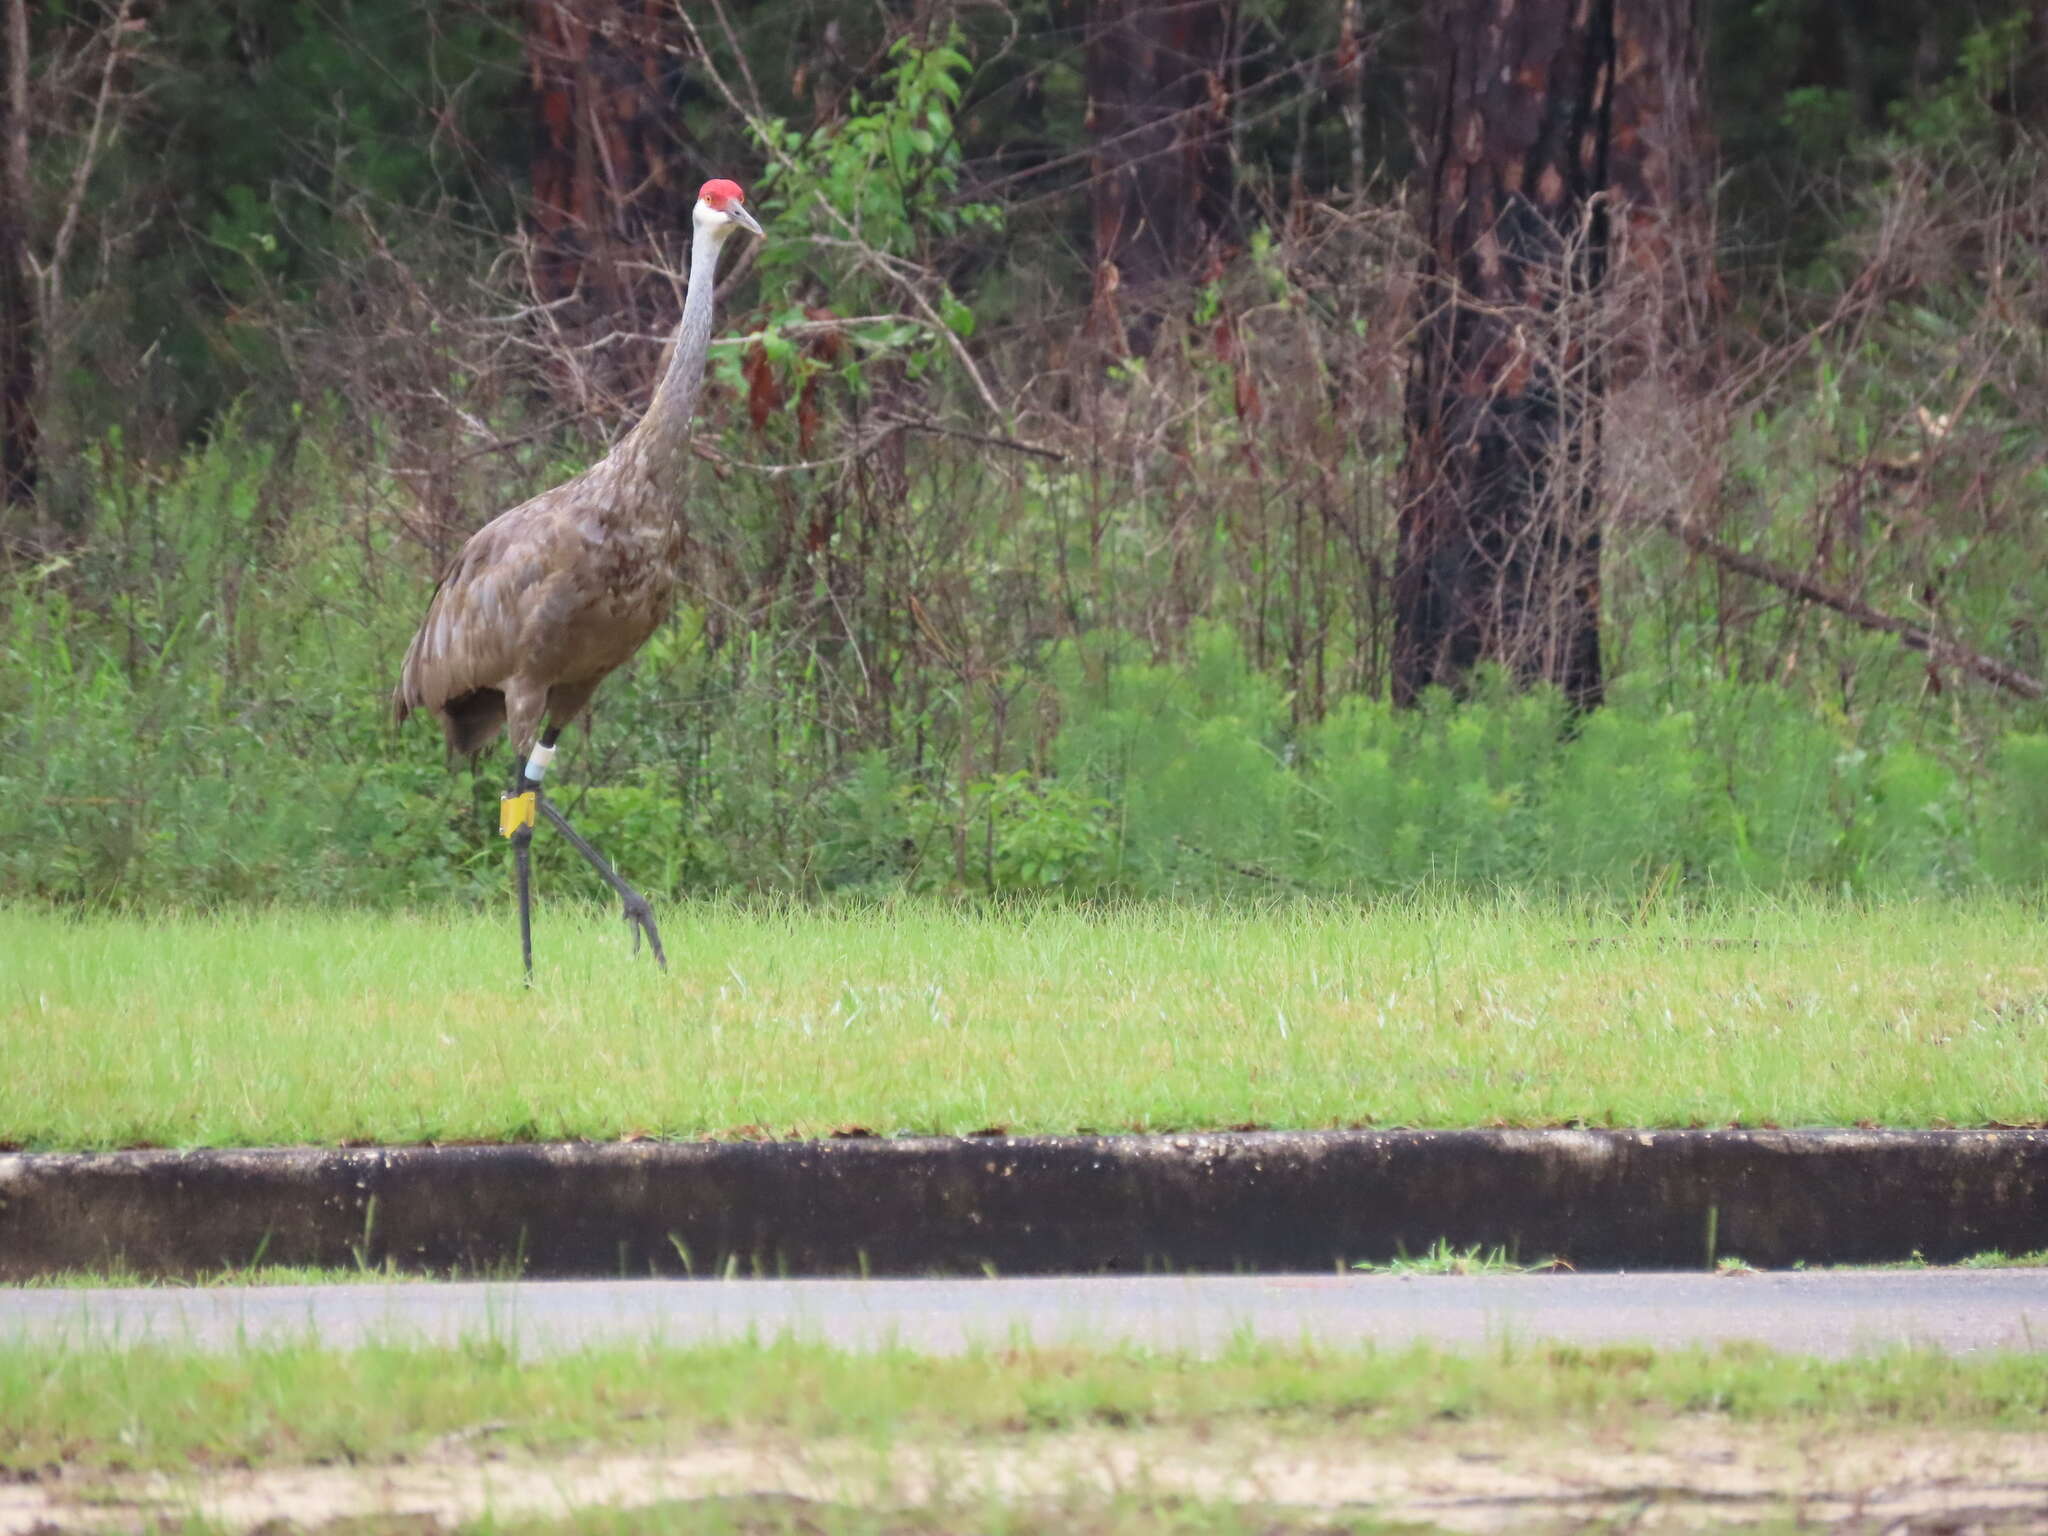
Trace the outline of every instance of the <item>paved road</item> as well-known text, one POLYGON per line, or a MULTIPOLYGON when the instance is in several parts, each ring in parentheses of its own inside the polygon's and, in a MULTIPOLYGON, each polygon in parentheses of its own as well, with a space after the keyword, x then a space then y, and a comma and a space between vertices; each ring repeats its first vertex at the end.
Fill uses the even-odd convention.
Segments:
POLYGON ((1126 1341, 1204 1351, 1247 1333, 1266 1340, 1471 1345, 1504 1338, 1592 1343, 1637 1341, 1666 1346, 1747 1340, 1822 1356, 1905 1342, 1954 1352, 2048 1349, 2048 1271, 1652 1275, 1155 1277, 974 1280, 785 1280, 367 1284, 358 1286, 194 1289, 0 1290, 0 1339, 174 1340, 211 1348, 313 1335, 336 1346, 391 1339, 445 1341, 494 1335, 538 1352, 603 1341, 688 1343, 787 1334, 855 1347, 895 1341, 936 1353, 1027 1337, 1039 1343, 1126 1341))

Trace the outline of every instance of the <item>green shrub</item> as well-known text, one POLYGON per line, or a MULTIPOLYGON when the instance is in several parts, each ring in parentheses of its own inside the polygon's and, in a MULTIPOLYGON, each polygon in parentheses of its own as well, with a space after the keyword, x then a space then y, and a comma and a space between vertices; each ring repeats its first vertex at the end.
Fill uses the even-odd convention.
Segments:
POLYGON ((2048 733, 2014 733, 2006 737, 1996 759, 1978 840, 1979 857, 1986 872, 1998 882, 2014 886, 2048 884, 2048 733))
POLYGON ((1223 630, 1208 629, 1195 636, 1191 664, 1184 669, 1146 663, 1113 663, 1102 668, 1100 683, 1085 682, 1086 670, 1070 655, 1060 664, 1062 725, 1052 756, 1060 779, 1084 784, 1117 810, 1116 866, 1120 880, 1135 890, 1165 894, 1234 887, 1250 872, 1289 878, 1296 864, 1292 805, 1300 780, 1283 765, 1285 701, 1276 683, 1249 670, 1235 639, 1223 630))

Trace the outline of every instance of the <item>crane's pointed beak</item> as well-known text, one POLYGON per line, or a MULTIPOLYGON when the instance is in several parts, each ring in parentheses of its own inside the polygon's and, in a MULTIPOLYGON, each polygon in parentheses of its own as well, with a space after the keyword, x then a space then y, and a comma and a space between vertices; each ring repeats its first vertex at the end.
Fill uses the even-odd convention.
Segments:
POLYGON ((735 203, 730 210, 730 215, 739 226, 756 236, 765 238, 765 231, 743 205, 735 203))

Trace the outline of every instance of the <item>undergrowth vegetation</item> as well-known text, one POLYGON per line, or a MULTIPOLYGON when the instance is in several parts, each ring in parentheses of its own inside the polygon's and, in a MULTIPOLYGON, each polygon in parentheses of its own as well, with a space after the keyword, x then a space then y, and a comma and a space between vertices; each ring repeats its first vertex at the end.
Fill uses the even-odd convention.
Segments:
MULTIPOLYGON (((1340 893, 1532 883, 1607 894, 1692 888, 1873 892, 2034 885, 2048 875, 2048 733, 2012 725, 1977 741, 1935 712, 1900 704, 1818 709, 1811 690, 1724 678, 1687 683, 1648 671, 1622 675, 1605 709, 1573 721, 1555 696, 1518 694, 1500 679, 1410 712, 1352 693, 1317 715, 1222 622, 1194 623, 1174 660, 1121 628, 1041 636, 1004 667, 901 705, 870 742, 817 706, 819 659, 766 633, 714 636, 702 610, 686 611, 600 699, 594 738, 572 735, 557 788, 572 816, 648 890, 672 896, 728 889, 817 893, 937 888, 1086 895, 1340 893)), ((347 499, 309 437, 291 461, 229 432, 160 474, 107 474, 98 535, 17 581, 0 638, 0 895, 180 907, 249 900, 386 904, 486 897, 500 888, 503 860, 490 829, 504 764, 448 767, 430 730, 394 735, 385 706, 392 670, 425 594, 416 560, 347 499)), ((542 839, 543 877, 555 891, 599 893, 582 866, 542 839)))

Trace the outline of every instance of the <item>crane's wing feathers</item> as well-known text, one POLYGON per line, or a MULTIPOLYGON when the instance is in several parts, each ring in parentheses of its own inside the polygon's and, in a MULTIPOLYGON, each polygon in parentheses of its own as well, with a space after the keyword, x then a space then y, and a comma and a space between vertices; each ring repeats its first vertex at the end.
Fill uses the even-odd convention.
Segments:
POLYGON ((555 534, 545 496, 506 511, 473 534, 443 574, 404 659, 393 701, 399 721, 415 710, 441 711, 449 702, 482 688, 501 688, 518 668, 528 607, 521 599, 545 579, 553 563, 548 558, 555 534))

